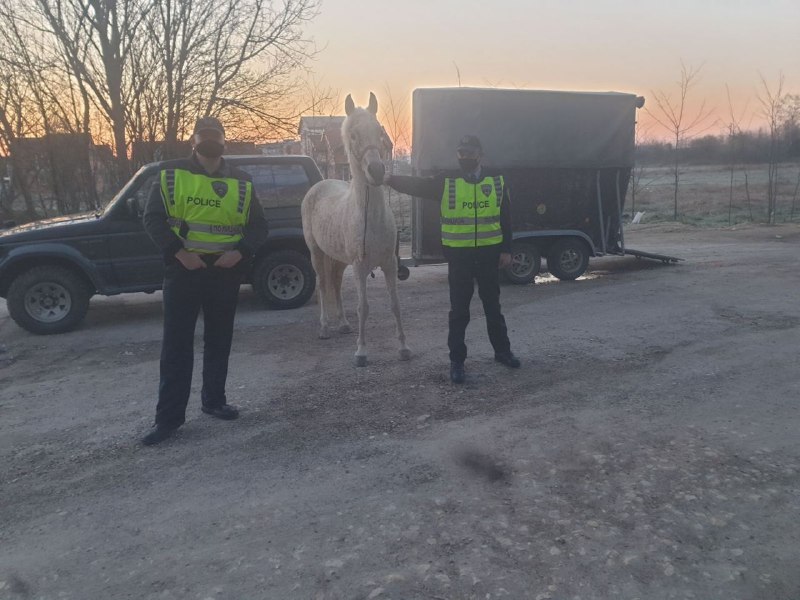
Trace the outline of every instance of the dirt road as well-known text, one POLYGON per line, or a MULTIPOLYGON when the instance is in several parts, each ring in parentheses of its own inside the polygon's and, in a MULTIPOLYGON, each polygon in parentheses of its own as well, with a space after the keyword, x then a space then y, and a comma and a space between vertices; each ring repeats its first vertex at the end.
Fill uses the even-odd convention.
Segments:
MULTIPOLYGON (((477 297, 468 334, 468 382, 459 388, 448 383, 445 341, 447 290, 444 266, 418 267, 400 289, 412 361, 398 362, 388 304, 380 278, 370 282, 370 365, 353 367, 354 335, 316 340, 316 303, 286 313, 262 311, 251 293, 243 290, 229 378, 229 401, 243 408, 239 422, 220 422, 201 414, 195 384, 186 425, 175 439, 155 449, 138 446, 154 415, 160 340, 160 294, 94 299, 83 328, 57 337, 34 337, 15 327, 0 300, 0 598, 99 600, 122 599, 598 599, 797 600, 800 596, 800 274, 800 227, 788 226, 718 230, 644 226, 628 231, 628 246, 685 257, 679 266, 617 258, 592 261, 588 277, 570 284, 542 278, 534 287, 503 286, 502 300, 514 348, 525 363, 513 372, 493 362, 477 297)), ((345 300, 354 313, 352 281, 345 300)))

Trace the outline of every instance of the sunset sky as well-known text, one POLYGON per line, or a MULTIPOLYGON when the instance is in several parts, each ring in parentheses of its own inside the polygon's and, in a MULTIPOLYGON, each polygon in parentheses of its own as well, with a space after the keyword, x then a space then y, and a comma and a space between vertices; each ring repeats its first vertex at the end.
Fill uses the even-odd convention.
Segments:
MULTIPOLYGON (((700 80, 688 97, 693 116, 703 99, 722 121, 728 121, 727 83, 744 128, 754 128, 761 124, 757 94, 762 91, 759 72, 774 90, 783 72, 785 93, 800 93, 800 0, 457 0, 399 0, 395 2, 354 0, 323 0, 321 13, 307 29, 322 51, 312 67, 317 81, 354 97, 357 105, 365 105, 370 91, 375 91, 380 102, 388 87, 396 100, 408 98, 415 87, 458 85, 457 64, 463 85, 518 88, 632 92, 646 97, 648 108, 654 112, 653 89, 677 94, 681 59, 687 66, 702 67, 700 80)), ((650 138, 666 134, 640 111, 640 122, 650 138)), ((709 129, 709 133, 721 133, 723 123, 709 129)))

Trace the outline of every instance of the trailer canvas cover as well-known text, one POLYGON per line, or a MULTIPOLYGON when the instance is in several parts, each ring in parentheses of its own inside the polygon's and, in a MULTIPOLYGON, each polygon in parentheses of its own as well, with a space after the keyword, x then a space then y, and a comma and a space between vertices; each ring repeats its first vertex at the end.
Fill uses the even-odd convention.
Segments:
POLYGON ((545 168, 585 168, 632 167, 634 162, 635 113, 638 99, 635 94, 462 88, 430 88, 415 90, 413 94, 413 166, 417 175, 456 168, 455 148, 461 135, 476 134, 482 141, 485 157, 483 162, 487 167, 506 168, 522 167, 545 168))
MULTIPOLYGON (((511 193, 512 228, 516 240, 537 235, 541 240, 540 251, 547 251, 547 241, 565 235, 577 235, 594 246, 588 250, 594 255, 625 251, 621 221, 629 176, 634 164, 636 108, 642 106, 643 99, 635 94, 495 89, 489 88, 431 88, 415 90, 413 94, 413 133, 412 168, 415 175, 457 175, 456 146, 464 134, 475 134, 482 140, 486 173, 503 173, 511 193)), ((415 198, 412 204, 412 255, 416 262, 433 262, 441 259, 440 231, 438 206, 415 198)))

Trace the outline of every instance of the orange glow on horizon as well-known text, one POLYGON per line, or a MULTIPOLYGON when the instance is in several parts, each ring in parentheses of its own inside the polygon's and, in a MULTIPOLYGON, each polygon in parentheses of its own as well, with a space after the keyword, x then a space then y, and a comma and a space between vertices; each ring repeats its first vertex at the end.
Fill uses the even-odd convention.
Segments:
POLYGON ((349 92, 358 104, 366 102, 370 90, 376 93, 381 107, 387 92, 409 104, 406 131, 410 131, 411 95, 414 88, 462 86, 624 92, 645 96, 645 109, 639 110, 640 136, 666 140, 670 136, 651 116, 656 109, 653 96, 655 90, 677 97, 682 63, 701 71, 695 85, 689 90, 687 109, 693 117, 705 99, 707 109, 714 109, 703 134, 724 135, 730 120, 727 87, 742 129, 753 131, 765 125, 757 95, 762 91, 761 75, 774 90, 782 73, 785 74, 784 94, 800 94, 800 2, 796 0, 694 2, 693 0, 676 0, 669 4, 660 0, 495 0, 490 12, 468 4, 466 13, 478 10, 480 19, 466 14, 464 0, 408 0, 390 11, 364 10, 363 4, 355 0, 327 0, 309 32, 325 50, 312 65, 316 77, 340 91, 343 98, 349 92))

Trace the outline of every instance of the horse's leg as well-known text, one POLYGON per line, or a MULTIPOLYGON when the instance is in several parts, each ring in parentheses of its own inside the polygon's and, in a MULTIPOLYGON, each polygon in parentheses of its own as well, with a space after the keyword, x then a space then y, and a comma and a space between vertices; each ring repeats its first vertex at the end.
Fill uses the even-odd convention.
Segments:
POLYGON ((353 265, 355 274, 357 279, 358 303, 358 310, 359 326, 357 344, 357 350, 355 354, 356 362, 356 366, 367 366, 367 358, 365 336, 365 326, 369 311, 367 299, 366 280, 370 271, 368 267, 359 263, 353 265))
POLYGON ((400 345, 399 354, 401 360, 407 360, 411 358, 411 351, 407 346, 404 331, 402 326, 399 302, 397 292, 397 275, 398 271, 397 258, 393 255, 381 268, 383 272, 386 283, 387 290, 390 298, 391 308, 395 318, 396 324, 396 331, 400 345))
POLYGON ((324 339, 330 338, 330 332, 328 327, 327 304, 327 299, 329 283, 328 267, 327 263, 329 259, 319 247, 314 244, 310 246, 310 250, 312 265, 317 275, 317 292, 320 311, 320 321, 319 338, 324 339))
POLYGON ((336 313, 336 301, 337 273, 338 261, 326 254, 324 261, 325 268, 326 286, 324 291, 325 299, 325 315, 326 321, 325 325, 328 332, 332 332, 338 322, 338 317, 336 313))
POLYGON ((338 331, 341 333, 349 333, 353 330, 347 319, 343 308, 342 293, 343 274, 346 269, 347 264, 335 260, 331 279, 333 291, 335 311, 335 315, 338 325, 338 331))

